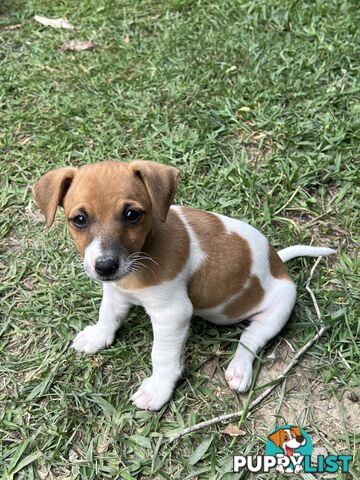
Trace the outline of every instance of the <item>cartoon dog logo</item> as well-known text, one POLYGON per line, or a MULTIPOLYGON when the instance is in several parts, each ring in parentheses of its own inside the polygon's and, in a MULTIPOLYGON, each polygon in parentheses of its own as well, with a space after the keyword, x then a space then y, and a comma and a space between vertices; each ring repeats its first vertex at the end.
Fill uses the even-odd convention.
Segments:
MULTIPOLYGON (((274 444, 277 447, 283 451, 283 453, 275 455, 279 458, 285 456, 292 457, 299 455, 299 454, 295 452, 296 449, 305 445, 306 444, 306 440, 302 434, 300 428, 296 426, 291 426, 289 427, 285 427, 274 432, 268 437, 274 444)), ((301 472, 304 468, 300 465, 295 466, 295 475, 301 472)), ((277 467, 277 471, 281 474, 285 472, 284 468, 281 464, 277 467)))

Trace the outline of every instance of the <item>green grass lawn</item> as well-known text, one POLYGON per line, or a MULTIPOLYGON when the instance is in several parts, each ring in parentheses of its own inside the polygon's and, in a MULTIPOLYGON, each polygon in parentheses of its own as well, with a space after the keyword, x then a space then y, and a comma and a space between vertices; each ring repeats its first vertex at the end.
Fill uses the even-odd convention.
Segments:
MULTIPOLYGON (((0 30, 1 265, 1 334, 0 479, 38 479, 201 479, 246 478, 244 474, 232 474, 232 454, 263 452, 267 436, 277 423, 298 423, 329 453, 355 454, 360 431, 358 318, 359 306, 357 245, 359 238, 358 214, 360 103, 359 41, 360 9, 357 1, 201 0, 138 1, 88 0, 52 2, 45 0, 5 0, 1 3, 0 30), (243 218, 261 230, 277 248, 299 243, 339 247, 338 256, 321 262, 312 283, 325 323, 331 324, 331 330, 316 344, 278 390, 245 420, 235 422, 244 434, 233 438, 223 433, 224 425, 192 434, 169 446, 166 435, 196 422, 241 409, 248 396, 237 396, 227 388, 223 372, 235 349, 241 326, 218 328, 195 318, 188 344, 185 376, 169 405, 158 413, 139 411, 128 400, 150 369, 151 325, 141 309, 135 309, 112 347, 94 356, 77 355, 69 347, 76 332, 96 320, 102 291, 86 277, 69 236, 61 213, 51 231, 45 231, 42 218, 31 199, 30 186, 51 167, 80 165, 106 159, 149 159, 173 165, 181 170, 181 183, 176 202, 243 218), (33 20, 34 14, 66 18, 77 28, 72 31, 44 27, 33 20), (94 40, 99 47, 85 52, 64 52, 60 48, 67 39, 94 40)), ((314 260, 297 258, 288 265, 298 288, 298 302, 288 325, 257 360, 261 371, 256 386, 265 384, 316 331, 316 315, 305 285, 314 260)), ((356 478, 355 460, 350 475, 338 473, 335 478, 356 478)))

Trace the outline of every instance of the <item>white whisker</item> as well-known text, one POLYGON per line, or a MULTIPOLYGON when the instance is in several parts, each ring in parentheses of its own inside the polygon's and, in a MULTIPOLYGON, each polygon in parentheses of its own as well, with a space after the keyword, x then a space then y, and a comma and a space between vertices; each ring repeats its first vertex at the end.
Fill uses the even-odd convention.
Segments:
POLYGON ((136 261, 137 260, 148 260, 159 266, 158 262, 155 261, 149 254, 145 252, 140 251, 138 252, 134 252, 128 257, 136 261))

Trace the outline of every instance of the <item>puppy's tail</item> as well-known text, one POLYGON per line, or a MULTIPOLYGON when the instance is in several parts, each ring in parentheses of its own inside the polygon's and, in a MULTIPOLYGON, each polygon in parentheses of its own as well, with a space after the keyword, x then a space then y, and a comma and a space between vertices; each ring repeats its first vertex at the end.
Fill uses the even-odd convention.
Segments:
POLYGON ((336 250, 328 248, 322 247, 315 247, 303 245, 297 245, 285 248, 277 252, 279 256, 284 263, 296 257, 303 256, 309 256, 314 257, 331 255, 336 253, 336 250))

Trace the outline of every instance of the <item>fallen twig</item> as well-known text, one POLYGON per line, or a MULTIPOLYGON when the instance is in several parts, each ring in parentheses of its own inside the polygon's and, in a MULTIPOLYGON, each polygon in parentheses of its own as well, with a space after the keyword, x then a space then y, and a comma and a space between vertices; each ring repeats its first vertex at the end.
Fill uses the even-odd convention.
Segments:
MULTIPOLYGON (((253 400, 247 408, 248 412, 252 410, 264 400, 286 376, 289 371, 297 364, 301 356, 326 332, 330 327, 330 325, 324 325, 319 329, 314 337, 310 340, 296 353, 291 361, 279 376, 274 381, 274 383, 261 393, 257 398, 253 400)), ((245 409, 232 413, 226 414, 207 420, 186 428, 170 437, 168 441, 171 443, 188 434, 193 432, 216 424, 233 420, 241 416, 245 409)), ((309 293, 313 302, 318 319, 321 320, 321 314, 315 297, 309 285, 316 269, 322 257, 319 256, 311 270, 310 275, 306 284, 306 289, 309 293)))
POLYGON ((318 265, 323 257, 321 256, 319 257, 318 257, 310 272, 310 274, 305 287, 309 294, 310 294, 317 316, 319 320, 321 319, 321 315, 319 307, 317 301, 313 292, 310 287, 310 283, 313 277, 315 271, 318 265))

